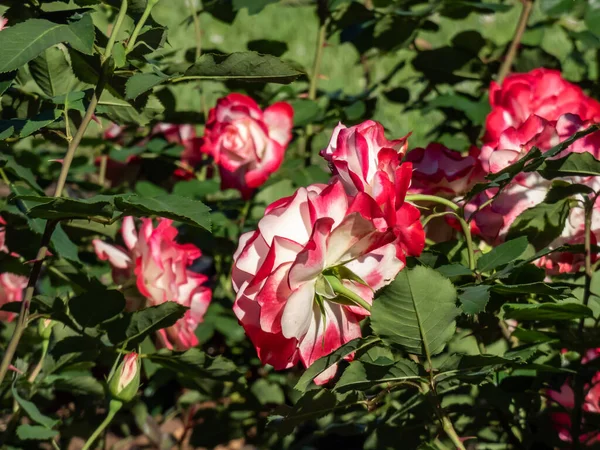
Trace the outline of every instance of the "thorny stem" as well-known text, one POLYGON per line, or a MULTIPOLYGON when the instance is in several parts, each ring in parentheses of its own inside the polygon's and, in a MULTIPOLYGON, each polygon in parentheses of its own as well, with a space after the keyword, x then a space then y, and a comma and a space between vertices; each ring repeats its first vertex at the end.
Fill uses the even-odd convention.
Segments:
POLYGON ((468 253, 469 265, 469 269, 474 272, 475 266, 474 248, 469 224, 464 220, 460 213, 461 209, 456 203, 441 197, 431 195, 419 194, 410 194, 412 195, 407 195, 405 199, 410 202, 425 201, 431 202, 443 205, 451 209, 454 213, 460 225, 466 241, 468 253))
MULTIPOLYGON (((591 295, 591 283, 593 275, 591 241, 591 237, 592 217, 597 196, 595 196, 586 202, 585 207, 584 252, 585 250, 585 280, 583 300, 584 306, 588 306, 591 295)), ((574 375, 574 383, 573 387, 575 404, 572 412, 571 429, 571 434, 573 445, 573 449, 578 449, 582 446, 580 441, 582 420, 582 411, 585 398, 585 381, 581 375, 580 371, 574 375)), ((583 346, 584 336, 584 318, 580 319, 578 328, 579 340, 583 346)))
MULTIPOLYGON (((330 22, 329 12, 326 2, 318 0, 318 11, 320 19, 320 26, 318 30, 318 34, 313 64, 310 75, 308 95, 308 99, 314 101, 317 96, 317 85, 320 74, 324 48, 326 43, 327 29, 330 22)), ((305 159, 305 166, 310 165, 311 154, 308 145, 313 133, 313 125, 310 123, 305 126, 305 132, 299 142, 299 149, 300 155, 305 159)))
POLYGON ((513 62, 516 56, 518 48, 521 42, 522 38, 527 26, 527 23, 533 7, 533 0, 521 0, 523 6, 517 27, 512 41, 508 51, 498 73, 497 82, 501 84, 506 76, 508 75, 511 70, 513 62))
MULTIPOLYGON (((102 71, 97 85, 81 123, 73 139, 69 144, 55 190, 54 197, 60 197, 63 192, 69 169, 76 151, 93 117, 98 101, 112 70, 110 66, 110 58, 116 37, 125 17, 128 5, 128 0, 122 0, 121 7, 117 20, 111 34, 104 57, 102 71)), ((57 221, 48 221, 45 227, 40 246, 30 273, 28 283, 23 300, 17 323, 10 341, 4 353, 0 367, 0 384, 3 382, 13 358, 22 335, 28 324, 30 305, 52 235, 58 223, 57 221)))

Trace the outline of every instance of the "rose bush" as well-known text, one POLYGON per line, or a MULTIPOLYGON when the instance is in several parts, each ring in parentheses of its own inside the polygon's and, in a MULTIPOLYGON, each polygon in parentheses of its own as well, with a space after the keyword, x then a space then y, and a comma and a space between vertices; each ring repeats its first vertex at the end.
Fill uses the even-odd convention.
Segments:
POLYGON ((29 0, 0 2, 0 97, 0 355, 0 447, 14 449, 178 448, 277 449, 580 449, 599 446, 599 378, 600 104, 597 100, 598 18, 596 2, 544 1, 262 1, 78 0, 67 2, 29 0))

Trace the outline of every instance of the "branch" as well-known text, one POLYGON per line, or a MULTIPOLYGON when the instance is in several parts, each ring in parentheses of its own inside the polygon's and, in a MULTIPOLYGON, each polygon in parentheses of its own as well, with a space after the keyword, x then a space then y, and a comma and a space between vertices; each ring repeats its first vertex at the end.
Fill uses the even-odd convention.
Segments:
MULTIPOLYGON (((126 15, 129 0, 122 0, 121 8, 111 34, 103 59, 102 70, 97 85, 85 114, 79 127, 68 147, 54 193, 54 197, 60 197, 63 192, 70 166, 73 160, 75 152, 80 144, 89 124, 93 117, 100 96, 112 72, 111 54, 115 39, 126 15)), ((57 221, 47 221, 39 249, 32 267, 17 323, 0 365, 0 384, 3 382, 19 343, 21 337, 28 324, 30 305, 46 254, 54 231, 58 223, 57 221)))
POLYGON ((523 6, 517 27, 512 41, 508 51, 498 73, 497 82, 501 84, 511 70, 513 62, 516 56, 518 48, 521 42, 522 38, 527 26, 527 23, 533 7, 533 0, 522 0, 523 6))

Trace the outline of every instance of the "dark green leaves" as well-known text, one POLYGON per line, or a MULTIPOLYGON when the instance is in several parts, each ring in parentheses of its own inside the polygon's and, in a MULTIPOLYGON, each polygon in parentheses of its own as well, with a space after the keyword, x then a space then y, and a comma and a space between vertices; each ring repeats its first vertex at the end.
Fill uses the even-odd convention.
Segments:
POLYGON ((482 285, 475 286, 470 286, 463 288, 458 298, 462 306, 463 311, 467 314, 477 314, 484 311, 490 296, 490 286, 482 285))
POLYGON ((151 355, 149 359, 154 362, 166 368, 174 371, 185 377, 196 379, 202 379, 206 378, 223 381, 236 381, 241 375, 235 364, 231 361, 221 356, 213 358, 196 348, 193 348, 183 353, 164 351, 151 355))
POLYGON ((32 402, 21 397, 16 389, 13 385, 12 390, 13 397, 15 400, 21 407, 32 421, 41 425, 47 429, 50 429, 56 425, 58 421, 51 418, 42 414, 36 405, 32 402))
POLYGON ((546 246, 561 234, 570 211, 570 204, 569 199, 562 199, 553 203, 545 202, 528 209, 521 213, 512 224, 509 230, 508 239, 518 236, 526 236, 529 241, 537 248, 541 248, 546 246))
POLYGON ((165 82, 178 82, 208 79, 224 81, 233 80, 252 82, 269 82, 287 84, 304 75, 304 71, 293 64, 281 60, 271 55, 264 55, 254 52, 238 52, 225 55, 205 54, 182 74, 174 76, 168 76, 157 70, 152 73, 139 74, 132 77, 126 82, 127 98, 134 98, 147 91, 153 87, 165 82))
POLYGON ((528 243, 527 238, 522 237, 521 237, 508 241, 496 247, 489 252, 480 257, 477 262, 477 269, 482 272, 486 272, 489 271, 513 261, 523 254, 527 247, 528 243))
POLYGON ((340 392, 357 389, 361 390, 382 383, 408 381, 411 380, 421 381, 418 365, 409 360, 400 360, 389 366, 382 366, 354 361, 346 369, 337 383, 335 389, 340 392))
POLYGON ((188 308, 174 302, 167 302, 157 306, 153 306, 142 310, 130 313, 126 313, 121 317, 108 323, 104 326, 108 333, 109 338, 114 344, 127 343, 134 343, 142 341, 148 335, 158 330, 172 326, 184 315, 188 308))
POLYGON ((168 218, 175 220, 194 226, 201 227, 210 231, 211 227, 209 208, 201 202, 187 198, 174 195, 162 195, 151 198, 143 197, 133 195, 126 197, 117 197, 115 200, 115 206, 126 215, 132 215, 137 217, 156 216, 168 218))
POLYGON ((600 175, 600 162, 591 153, 586 152, 582 153, 570 153, 566 156, 562 158, 554 160, 546 160, 539 170, 540 174, 547 179, 551 179, 559 177, 574 176, 595 176, 600 175))
POLYGON ((90 291, 72 298, 69 302, 69 308, 70 312, 77 322, 83 327, 93 327, 121 313, 125 307, 125 298, 121 292, 114 290, 94 291, 90 291))
POLYGON ((422 266, 411 269, 403 269, 393 282, 383 289, 373 305, 371 319, 374 332, 388 343, 399 345, 408 352, 429 357, 442 351, 445 345, 455 331, 455 319, 459 312, 455 304, 456 298, 456 291, 451 282, 436 271, 422 266))
POLYGON ((575 303, 543 303, 539 304, 505 304, 503 308, 505 318, 509 319, 513 319, 521 321, 529 320, 552 321, 567 320, 584 318, 593 316, 592 311, 587 307, 583 305, 575 303))
POLYGON ((293 65, 271 55, 262 55, 255 52, 237 52, 227 55, 218 55, 208 54, 204 55, 192 66, 186 71, 185 76, 202 79, 213 79, 226 80, 230 79, 260 82, 270 82, 288 84, 304 74, 303 70, 293 65))
POLYGON ((308 388, 313 379, 333 365, 342 360, 343 358, 359 349, 363 349, 373 344, 379 340, 376 338, 367 339, 357 338, 347 343, 332 353, 317 360, 308 368, 304 372, 300 379, 295 386, 296 390, 304 391, 308 388))
POLYGON ((18 427, 16 431, 18 437, 22 440, 47 440, 52 439, 58 435, 57 431, 42 426, 23 424, 18 427))
POLYGON ((104 222, 109 222, 116 211, 121 212, 125 215, 129 215, 137 217, 161 217, 173 219, 190 225, 210 230, 210 209, 201 202, 180 196, 166 194, 150 198, 136 195, 112 196, 99 195, 85 199, 77 199, 34 196, 17 196, 20 200, 25 202, 28 209, 27 213, 30 217, 57 220, 91 218, 100 219, 104 222))
POLYGON ((30 73, 42 91, 49 97, 54 97, 67 94, 73 89, 73 82, 76 81, 63 49, 59 47, 51 47, 45 51, 39 56, 29 62, 30 73))
POLYGON ((49 48, 64 41, 82 53, 89 54, 93 53, 94 33, 94 28, 90 14, 86 14, 79 20, 68 25, 55 23, 41 19, 31 19, 7 28, 0 35, 0 46, 4 55, 0 63, 0 73, 17 69, 36 57, 49 48))

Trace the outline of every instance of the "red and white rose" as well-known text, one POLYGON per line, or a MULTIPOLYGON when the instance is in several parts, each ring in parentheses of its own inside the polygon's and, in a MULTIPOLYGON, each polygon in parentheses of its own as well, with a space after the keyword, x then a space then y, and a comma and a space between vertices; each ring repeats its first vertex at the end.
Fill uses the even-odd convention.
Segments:
POLYGON ((385 219, 385 225, 380 223, 380 227, 388 226, 393 230, 403 251, 409 256, 419 256, 424 247, 424 235, 419 212, 415 206, 404 201, 411 182, 412 163, 401 163, 407 147, 407 136, 399 139, 390 141, 385 138, 383 126, 377 122, 369 120, 350 128, 340 124, 335 128, 328 147, 321 151, 321 155, 328 161, 336 178, 341 181, 348 195, 353 196, 360 192, 371 196, 379 206, 385 219))
POLYGON ((100 259, 109 261, 112 267, 113 279, 122 288, 126 298, 128 310, 136 310, 145 306, 153 306, 169 301, 173 301, 190 308, 182 318, 174 325, 158 332, 160 344, 170 349, 184 350, 199 344, 194 331, 202 321, 212 297, 211 289, 202 285, 208 280, 205 275, 193 272, 188 267, 201 255, 201 251, 193 244, 180 244, 175 241, 178 232, 169 219, 160 219, 157 228, 154 227, 151 219, 143 219, 140 231, 136 231, 134 219, 130 217, 125 217, 121 231, 126 248, 119 247, 99 240, 92 241, 96 252, 100 259))
MULTIPOLYGON (((242 235, 234 260, 232 279, 236 296, 234 311, 257 350, 259 357, 264 364, 270 364, 279 370, 291 367, 300 360, 305 367, 349 341, 361 335, 359 321, 369 314, 368 306, 372 303, 375 291, 388 284, 405 265, 405 253, 396 242, 395 234, 385 227, 382 231, 379 225, 384 219, 380 209, 372 197, 360 191, 355 197, 347 195, 341 181, 337 180, 329 185, 314 185, 298 189, 294 195, 275 202, 268 207, 256 230, 242 235)), ((335 375, 335 366, 319 376, 316 382, 323 383, 335 375)))
POLYGON ((238 93, 232 93, 218 101, 216 107, 210 109, 202 143, 201 151, 212 156, 220 171, 222 189, 232 188, 239 190, 244 198, 249 198, 256 188, 265 183, 269 176, 279 168, 283 160, 285 151, 292 136, 291 132, 293 125, 293 109, 288 102, 277 102, 262 111, 252 98, 238 93))
POLYGON ((501 85, 495 82, 491 83, 489 96, 492 109, 486 120, 486 133, 483 141, 495 143, 503 132, 512 127, 517 129, 534 114, 548 121, 555 121, 565 114, 576 114, 584 121, 600 121, 600 103, 589 97, 577 86, 564 80, 559 71, 540 68, 526 73, 508 75, 501 85))
POLYGON ((472 146, 467 155, 463 155, 459 152, 451 150, 438 143, 433 143, 424 148, 416 148, 407 153, 405 161, 412 163, 414 168, 409 193, 436 195, 450 198, 454 198, 464 194, 478 181, 482 180, 483 176, 479 160, 479 148, 472 146))

